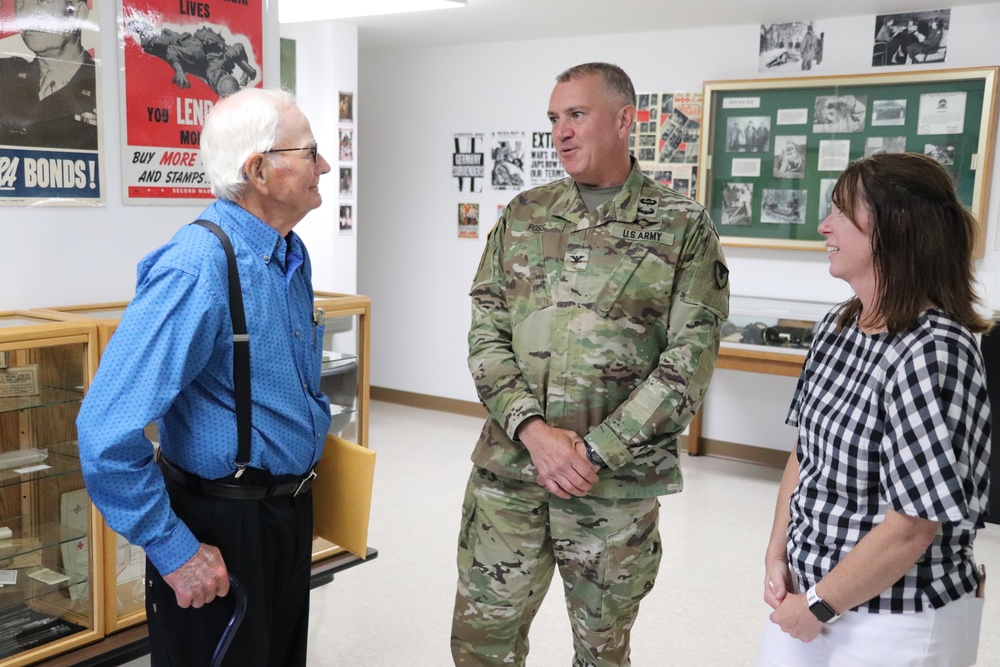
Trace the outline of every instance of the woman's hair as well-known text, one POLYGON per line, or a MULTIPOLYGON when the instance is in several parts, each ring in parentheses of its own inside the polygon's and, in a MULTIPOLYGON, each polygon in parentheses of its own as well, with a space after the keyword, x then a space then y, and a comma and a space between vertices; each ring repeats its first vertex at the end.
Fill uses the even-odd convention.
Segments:
POLYGON ((833 203, 860 229, 853 217, 858 205, 867 208, 871 222, 870 237, 876 284, 874 314, 863 313, 860 301, 856 296, 847 301, 838 321, 838 329, 863 316, 882 323, 891 334, 914 327, 919 315, 931 303, 973 332, 981 333, 990 330, 991 324, 977 313, 975 306, 979 299, 974 286, 975 280, 972 260, 978 228, 975 218, 961 203, 947 171, 938 163, 927 156, 913 153, 887 153, 874 155, 851 163, 838 179, 832 197, 833 203))
POLYGON ((244 163, 254 153, 262 153, 273 148, 277 142, 282 114, 289 107, 294 106, 294 96, 282 90, 248 88, 219 101, 207 116, 200 139, 201 155, 206 174, 211 186, 212 192, 217 198, 234 201, 239 199, 245 186, 244 163))

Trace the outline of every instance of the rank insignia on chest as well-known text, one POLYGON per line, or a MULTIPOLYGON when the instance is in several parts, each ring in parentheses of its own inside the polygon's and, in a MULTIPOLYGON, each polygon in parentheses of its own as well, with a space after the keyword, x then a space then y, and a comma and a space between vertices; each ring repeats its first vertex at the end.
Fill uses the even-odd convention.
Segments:
POLYGON ((572 272, 586 271, 589 259, 589 248, 575 248, 567 251, 564 261, 564 271, 574 271, 572 272))

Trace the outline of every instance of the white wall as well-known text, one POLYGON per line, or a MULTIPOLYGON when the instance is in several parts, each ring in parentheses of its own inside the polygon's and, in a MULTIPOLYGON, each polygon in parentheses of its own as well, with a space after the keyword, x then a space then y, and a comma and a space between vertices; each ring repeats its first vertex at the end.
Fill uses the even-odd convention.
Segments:
MULTIPOLYGON (((659 92, 699 90, 705 80, 763 78, 757 70, 759 25, 735 27, 461 46, 360 52, 359 117, 365 119, 360 138, 366 149, 359 175, 369 186, 358 202, 365 224, 359 231, 359 291, 372 297, 374 318, 371 381, 374 386, 471 401, 477 400, 465 362, 469 311, 467 292, 498 205, 510 199, 499 194, 465 195, 453 194, 449 171, 452 135, 457 132, 547 129, 546 108, 556 73, 585 61, 603 60, 618 63, 631 75, 638 91, 659 92), (482 207, 480 240, 456 239, 456 206, 459 201, 478 201, 482 207)), ((782 424, 795 381, 720 370, 706 403, 704 437, 789 450, 793 434, 782 424)), ((742 295, 838 301, 850 294, 845 285, 829 277, 826 257, 822 253, 727 248, 733 292, 742 295)), ((1000 3, 952 8, 947 67, 973 67, 1000 63, 995 27, 1000 24, 1000 3)), ((869 73, 874 15, 825 20, 824 66, 815 75, 869 73)), ((1000 205, 1000 170, 994 166, 986 257, 977 264, 989 310, 1000 308, 998 216, 1000 205)))
MULTIPOLYGON (((119 91, 119 57, 115 32, 116 0, 99 0, 98 10, 100 26, 100 81, 105 207, 0 207, 0 229, 4 250, 0 268, 0 310, 128 300, 134 295, 135 267, 140 258, 169 239, 179 227, 195 219, 204 206, 123 206, 122 201, 119 91)), ((323 206, 310 214, 296 228, 306 241, 316 264, 315 287, 322 290, 353 292, 356 284, 354 239, 337 238, 337 204, 335 175, 328 175, 323 206)), ((325 68, 329 86, 335 85, 330 76, 342 77, 344 85, 356 82, 356 28, 327 25, 324 61, 305 64, 300 56, 299 67, 325 68)), ((264 14, 264 72, 266 85, 276 87, 279 81, 278 16, 277 3, 269 2, 264 14)), ((324 132, 320 141, 324 151, 335 150, 337 130, 322 126, 336 123, 336 106, 318 101, 317 96, 330 94, 328 88, 306 95, 313 127, 324 132)), ((310 90, 310 86, 300 86, 300 91, 310 90)), ((337 154, 326 152, 334 160, 337 154)))
MULTIPOLYGON (((309 119, 321 152, 331 165, 331 173, 321 178, 320 188, 324 203, 296 228, 309 249, 314 267, 313 277, 314 289, 355 294, 357 281, 357 236, 339 234, 338 134, 338 96, 340 91, 356 93, 358 80, 358 43, 356 26, 332 21, 280 24, 281 37, 295 40, 297 53, 296 97, 299 105, 309 119)), ((359 143, 355 129, 354 166, 358 161, 359 143)), ((357 223, 356 203, 345 198, 344 203, 355 205, 355 227, 357 223)), ((354 191, 358 193, 359 180, 355 172, 354 191)), ((355 128, 359 119, 355 112, 355 128)))

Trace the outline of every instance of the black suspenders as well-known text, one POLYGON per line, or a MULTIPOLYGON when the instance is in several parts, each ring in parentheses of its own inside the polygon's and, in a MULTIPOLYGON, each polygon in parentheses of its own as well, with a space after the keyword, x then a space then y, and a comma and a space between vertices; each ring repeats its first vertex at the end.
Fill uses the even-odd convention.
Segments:
POLYGON ((238 449, 235 463, 237 467, 236 478, 240 477, 250 462, 251 450, 251 432, 252 416, 250 370, 250 348, 238 270, 234 251, 230 240, 224 231, 217 224, 200 218, 193 223, 202 226, 215 234, 222 244, 227 256, 230 315, 234 334, 233 339, 234 348, 233 369, 236 415, 237 419, 238 449))

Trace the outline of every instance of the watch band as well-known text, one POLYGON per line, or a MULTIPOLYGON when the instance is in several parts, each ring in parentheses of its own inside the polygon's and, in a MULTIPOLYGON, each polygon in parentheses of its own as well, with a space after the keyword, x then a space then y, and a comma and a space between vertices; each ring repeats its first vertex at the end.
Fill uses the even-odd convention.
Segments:
POLYGON ((811 613, 824 624, 829 624, 834 622, 841 617, 828 603, 818 596, 815 585, 807 590, 806 595, 808 607, 811 613))

